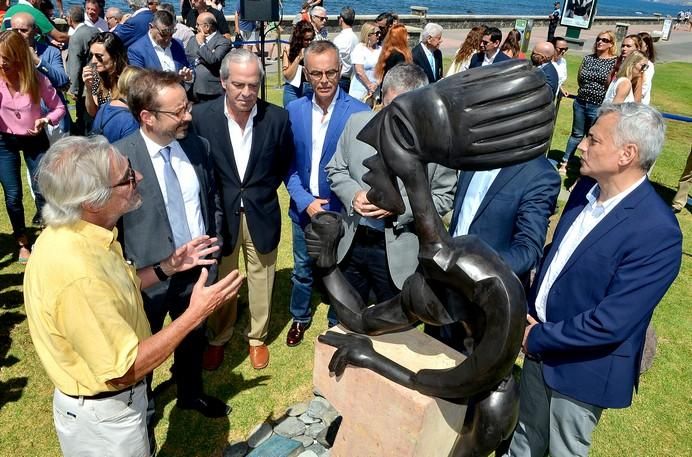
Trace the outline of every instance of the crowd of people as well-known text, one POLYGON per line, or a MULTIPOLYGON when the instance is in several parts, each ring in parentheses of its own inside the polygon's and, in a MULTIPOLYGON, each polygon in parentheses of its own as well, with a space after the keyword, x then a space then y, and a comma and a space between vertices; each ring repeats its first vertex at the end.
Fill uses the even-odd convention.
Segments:
MULTIPOLYGON (((218 370, 236 323, 240 251, 247 271, 249 322, 244 332, 251 366, 260 371, 271 363, 267 341, 282 216, 277 191, 284 183, 289 195, 293 258, 289 311, 293 318, 284 344, 297 347, 312 324, 312 295, 320 277, 303 232, 313 215, 329 210, 343 213, 345 234, 338 246, 339 268, 364 303, 390 301, 417 267, 418 238, 410 207, 398 216, 369 202, 363 160, 378 153, 356 136, 376 113, 401 95, 471 69, 526 59, 543 74, 552 96, 565 95, 567 40, 558 36, 536 44, 527 57, 521 51, 521 34, 514 29, 504 38, 496 27, 473 26, 445 73, 440 47, 445 29, 436 23, 425 24, 418 44, 410 48, 407 28, 389 11, 353 30, 356 13, 350 6, 339 10, 337 34, 327 34, 327 11, 321 1, 306 2, 293 24, 289 43, 280 51, 284 108, 258 98, 265 69, 250 47, 236 46, 220 10, 202 0, 187 1, 183 24, 176 21, 173 5, 151 0, 132 0, 129 15, 95 0, 66 10, 69 33, 59 32, 39 7, 45 0, 23 0, 6 11, 0 38, 0 177, 20 262, 27 263, 24 290, 29 327, 38 355, 55 387, 53 412, 61 449, 67 455, 152 455, 157 448, 148 421, 154 408, 150 373, 173 352, 178 407, 213 417, 228 416, 232 407, 203 391, 202 370, 218 370), (25 226, 19 151, 27 164, 37 209, 33 222, 44 228, 33 249, 25 226), (106 434, 99 418, 113 410, 113 401, 129 406, 106 434), (67 113, 68 99, 76 105, 74 120, 67 113)), ((429 163, 427 174, 436 211, 441 217, 451 213, 451 236, 476 235, 498 253, 526 287, 529 311, 523 346, 526 374, 521 380, 522 410, 509 455, 587 455, 592 432, 604 408, 629 406, 637 380, 644 335, 654 308, 677 275, 681 257, 681 234, 675 217, 653 190, 646 175, 662 148, 664 127, 660 114, 649 106, 656 52, 649 34, 628 35, 618 47, 613 32, 603 30, 579 68, 572 131, 558 170, 543 156, 521 164, 485 171, 458 171, 429 163), (581 150, 581 178, 565 208, 552 245, 543 253, 549 219, 555 209, 563 172, 576 149, 581 150)), ((462 352, 468 350, 463 326, 448 325, 430 334, 462 352)), ((233 30, 248 42, 256 26, 244 22, 237 7, 233 30)), ((330 307, 327 325, 338 325, 338 314, 330 307)))

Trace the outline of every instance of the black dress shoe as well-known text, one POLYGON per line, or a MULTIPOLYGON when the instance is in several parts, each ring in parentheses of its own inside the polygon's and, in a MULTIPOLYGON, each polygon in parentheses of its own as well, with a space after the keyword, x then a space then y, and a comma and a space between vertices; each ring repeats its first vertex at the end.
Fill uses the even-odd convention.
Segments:
POLYGON ((287 346, 292 347, 299 345, 302 341, 304 336, 305 331, 310 327, 311 323, 300 323, 294 321, 291 326, 287 334, 286 342, 287 346))
POLYGON ((217 398, 206 395, 203 395, 197 398, 185 400, 178 400, 176 405, 180 408, 186 410, 196 410, 206 417, 211 418, 218 418, 227 416, 232 412, 232 407, 226 404, 217 398))

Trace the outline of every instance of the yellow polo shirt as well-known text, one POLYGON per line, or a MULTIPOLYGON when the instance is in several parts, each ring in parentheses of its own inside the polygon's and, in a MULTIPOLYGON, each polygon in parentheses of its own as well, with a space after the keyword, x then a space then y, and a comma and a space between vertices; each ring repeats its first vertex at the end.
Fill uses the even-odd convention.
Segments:
POLYGON ((150 327, 143 308, 140 285, 135 268, 124 260, 121 247, 117 239, 117 229, 109 230, 83 221, 71 225, 45 229, 37 240, 25 272, 24 283, 24 298, 30 333, 38 355, 48 375, 59 390, 68 395, 90 395, 118 389, 105 382, 125 374, 135 361, 139 342, 151 335, 150 327))

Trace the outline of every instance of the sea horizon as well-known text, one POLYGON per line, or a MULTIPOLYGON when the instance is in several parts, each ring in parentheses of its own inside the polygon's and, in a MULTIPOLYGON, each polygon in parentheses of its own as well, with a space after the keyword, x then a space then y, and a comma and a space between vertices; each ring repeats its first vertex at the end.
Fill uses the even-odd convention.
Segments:
MULTIPOLYGON (((428 14, 489 15, 518 16, 528 16, 547 15, 552 12, 553 0, 542 0, 538 2, 530 0, 516 0, 508 4, 505 0, 412 0, 402 6, 401 0, 381 0, 377 1, 359 0, 345 0, 338 2, 326 0, 324 3, 329 15, 337 15, 342 6, 351 6, 359 14, 378 14, 385 11, 393 11, 400 14, 409 14, 411 5, 425 6, 429 8, 428 14)), ((663 2, 648 0, 599 0, 597 4, 597 16, 650 16, 656 13, 665 16, 675 16, 679 10, 688 10, 692 4, 691 0, 663 2)), ((301 0, 284 0, 283 5, 283 20, 291 20, 300 9, 301 0)), ((126 0, 106 0, 106 7, 116 6, 125 11, 129 11, 126 0)), ((236 0, 226 0, 224 10, 225 15, 232 15, 235 10, 236 0)), ((63 4, 66 11, 71 5, 84 3, 76 0, 64 0, 63 4)), ((180 14, 179 7, 179 0, 173 0, 173 4, 177 14, 180 14)))

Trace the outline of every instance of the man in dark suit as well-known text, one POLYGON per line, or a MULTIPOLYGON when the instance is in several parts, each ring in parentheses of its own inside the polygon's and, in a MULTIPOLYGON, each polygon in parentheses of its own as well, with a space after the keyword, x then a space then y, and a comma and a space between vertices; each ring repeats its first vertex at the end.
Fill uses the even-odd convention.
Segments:
POLYGON ((559 87, 559 77, 556 69, 552 62, 555 52, 554 46, 548 42, 540 42, 535 45, 530 57, 532 64, 541 70, 545 74, 546 82, 550 85, 554 98, 559 87))
POLYGON ((659 113, 646 105, 627 103, 602 106, 597 120, 578 147, 582 152, 581 179, 572 192, 529 295, 529 311, 522 349, 526 355, 522 372, 520 388, 521 399, 519 421, 510 448, 510 455, 588 455, 593 431, 604 409, 628 407, 637 386, 645 334, 654 309, 678 274, 682 252, 682 237, 676 218, 648 181, 646 174, 662 148, 664 137, 664 122, 659 113))
MULTIPOLYGON (((450 233, 455 237, 470 234, 478 236, 497 252, 528 289, 531 270, 537 266, 543 250, 550 217, 553 213, 560 189, 560 177, 555 169, 543 155, 528 162, 493 170, 477 172, 460 172, 453 215, 450 225, 450 233)), ((440 327, 426 326, 426 332, 459 351, 465 350, 464 339, 467 335, 461 324, 451 324, 440 327)))
POLYGON ((474 68, 508 60, 511 58, 503 53, 500 49, 502 34, 500 30, 494 27, 491 27, 486 29, 480 45, 481 51, 473 55, 470 63, 469 68, 474 68))
POLYGON ((231 42, 218 32, 216 20, 212 14, 205 12, 198 16, 196 25, 197 35, 187 43, 186 52, 188 60, 195 67, 195 78, 192 89, 193 95, 197 101, 206 101, 215 98, 224 93, 219 76, 222 60, 232 48, 231 42))
POLYGON ((91 119, 86 110, 84 95, 84 83, 82 77, 82 70, 87 63, 89 56, 89 41, 99 32, 96 28, 84 25, 84 9, 80 6, 71 6, 68 12, 67 21, 70 27, 75 30, 70 38, 67 53, 67 73, 71 82, 68 93, 75 98, 76 119, 72 126, 72 134, 78 135, 82 135, 91 130, 91 119))
MULTIPOLYGON (((221 65, 221 81, 226 95, 206 104, 196 105, 193 111, 193 127, 196 132, 210 141, 213 160, 224 208, 223 257, 220 268, 221 273, 237 269, 240 252, 242 248, 247 274, 250 321, 245 334, 249 344, 250 362, 255 369, 265 368, 269 361, 269 351, 265 343, 269 324, 277 251, 281 230, 281 215, 277 191, 286 173, 294 148, 287 111, 256 98, 265 73, 257 56, 245 49, 236 49, 227 54, 221 65)), ((234 299, 216 312, 208 321, 209 343, 204 360, 204 368, 215 370, 222 363, 224 346, 232 336, 236 315, 237 300, 234 299)))
MULTIPOLYGON (((128 99, 130 111, 140 123, 141 129, 115 144, 143 176, 143 181, 137 186, 144 202, 140 208, 123 216, 120 225, 124 255, 136 265, 152 265, 161 282, 142 291, 145 310, 153 333, 161 329, 167 312, 173 320, 186 311, 199 269, 169 277, 156 265, 187 240, 203 235, 218 236, 222 219, 220 200, 216 189, 208 142, 197 135, 188 132, 191 105, 188 101, 178 76, 170 72, 146 71, 131 84, 128 99)), ((205 330, 202 324, 189 334, 175 351, 174 374, 177 385, 177 406, 183 409, 194 409, 208 417, 222 417, 230 413, 231 408, 218 399, 204 395, 202 383, 202 355, 205 345, 205 330)), ((216 272, 210 271, 210 280, 215 280, 216 272)))
POLYGON ((180 42, 172 38, 175 28, 175 19, 168 11, 160 10, 155 13, 147 33, 128 48, 128 60, 130 65, 148 69, 169 71, 178 73, 185 83, 193 82, 193 74, 186 57, 184 48, 180 42))
MULTIPOLYGON (((331 191, 325 168, 335 152, 338 140, 350 115, 356 112, 369 111, 369 107, 340 90, 338 84, 341 69, 338 48, 328 40, 314 41, 304 52, 305 74, 313 88, 315 94, 292 101, 287 107, 294 139, 295 151, 286 181, 286 185, 290 198, 289 216, 292 222, 294 265, 290 309, 293 319, 286 341, 288 346, 299 345, 312 320, 311 305, 314 261, 308 256, 303 230, 313 215, 324 210, 340 211, 342 206, 338 196, 331 191)), ((330 324, 337 324, 337 317, 331 309, 328 318, 330 324)))
POLYGON ((422 68, 425 72, 429 82, 433 83, 443 78, 442 54, 439 48, 443 40, 442 38, 443 28, 438 24, 432 22, 425 25, 423 30, 420 43, 413 48, 412 53, 413 62, 422 68))
POLYGON ((147 34, 150 24, 154 18, 154 13, 147 7, 148 0, 129 0, 129 4, 135 9, 134 13, 123 23, 117 25, 113 31, 121 40, 126 47, 130 46, 135 42, 147 34))

